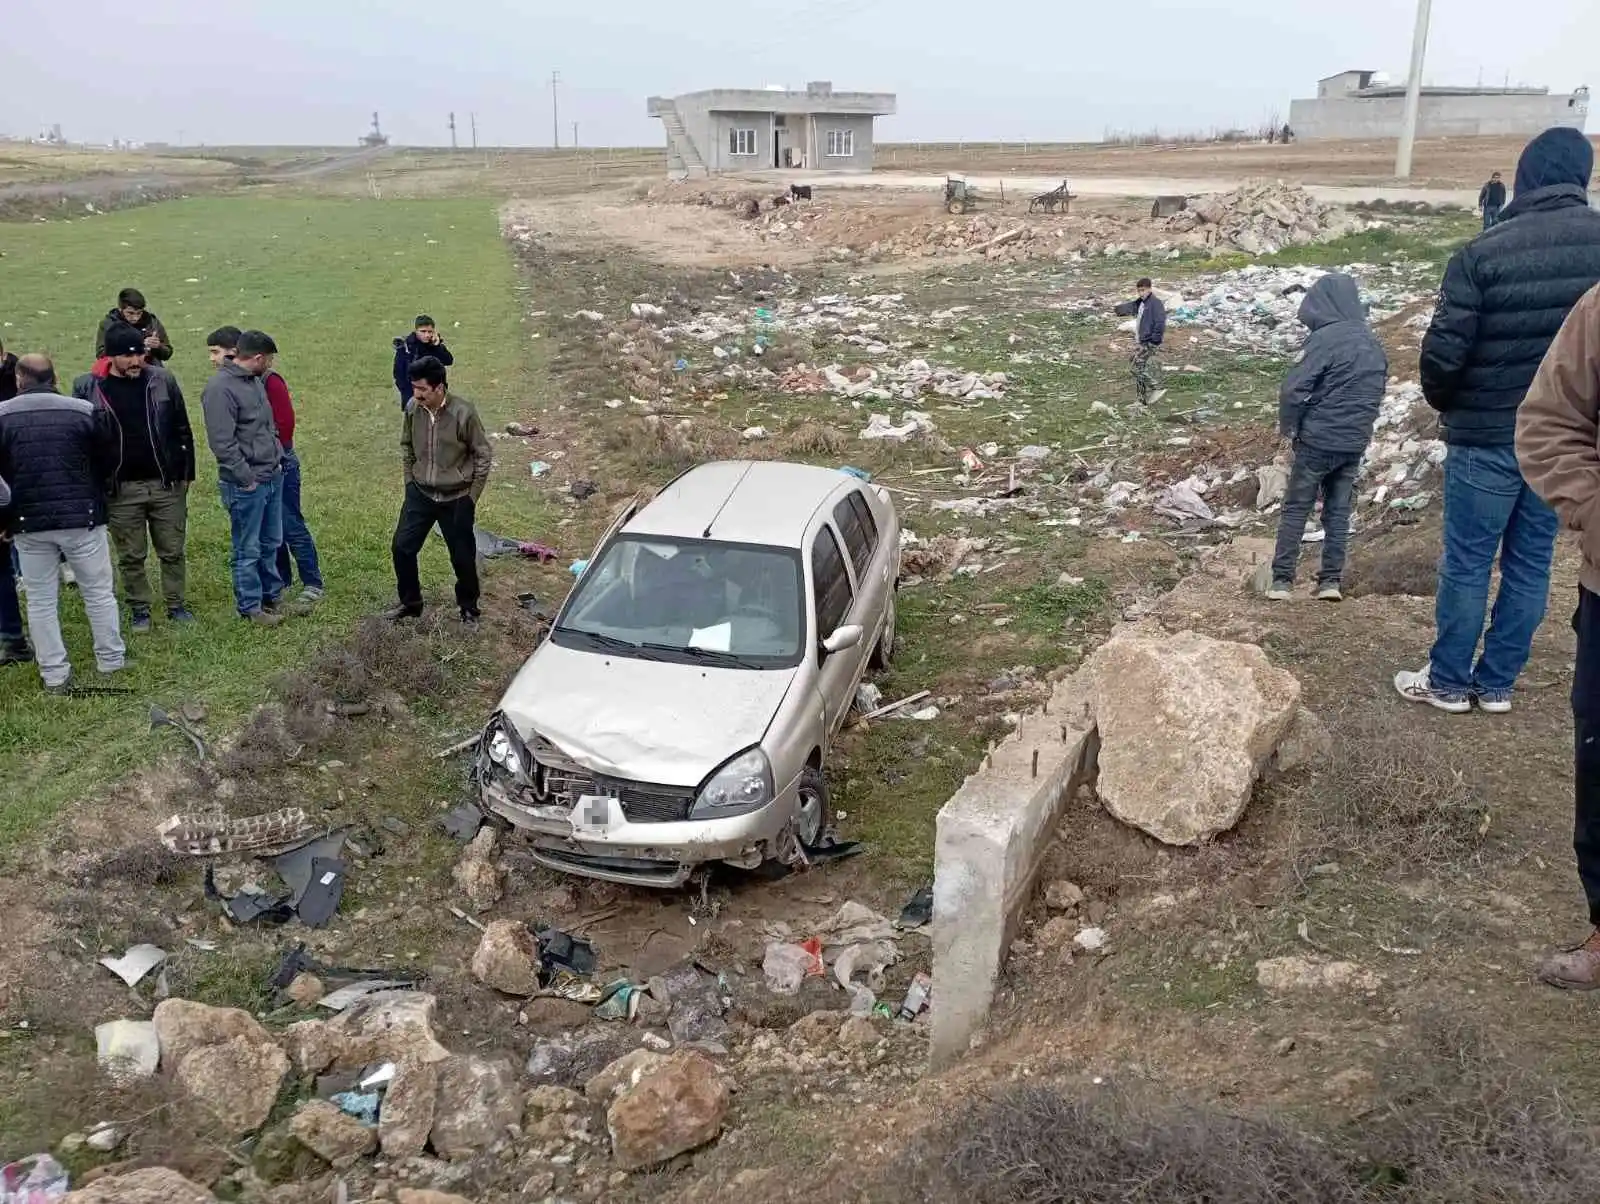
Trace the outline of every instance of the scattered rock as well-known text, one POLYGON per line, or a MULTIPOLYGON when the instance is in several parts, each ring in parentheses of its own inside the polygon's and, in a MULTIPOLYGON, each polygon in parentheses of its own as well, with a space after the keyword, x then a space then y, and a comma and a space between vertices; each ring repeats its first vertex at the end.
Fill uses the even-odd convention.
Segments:
POLYGON ((525 997, 534 995, 539 989, 540 958, 537 941, 524 922, 513 920, 495 920, 487 925, 471 963, 472 974, 482 983, 505 994, 525 997))
POLYGON ((524 1097, 524 1121, 541 1118, 547 1115, 577 1112, 585 1106, 585 1096, 574 1090, 552 1085, 543 1085, 528 1091, 524 1097))
POLYGON ((298 1141, 336 1169, 346 1169, 378 1148, 377 1130, 368 1127, 333 1104, 324 1100, 312 1100, 303 1104, 289 1122, 289 1131, 298 1141))
POLYGON ((85 1187, 65 1196, 66 1204, 216 1204, 216 1199, 211 1193, 172 1170, 158 1167, 131 1171, 125 1174, 106 1176, 85 1187))
POLYGON ((607 1124, 617 1165, 626 1171, 652 1167, 713 1140, 719 1135, 730 1104, 730 1090, 715 1066, 698 1052, 679 1051, 667 1056, 660 1066, 623 1091, 607 1110, 607 1124))
POLYGON ((1040 948, 1050 951, 1055 951, 1066 947, 1072 943, 1079 929, 1077 921, 1069 916, 1063 915, 1054 917, 1038 928, 1033 939, 1040 948))
POLYGON ((1235 825, 1248 805, 1254 782, 1287 733, 1299 702, 1300 685, 1291 674, 1273 667, 1259 646, 1215 640, 1191 631, 1168 635, 1157 627, 1137 626, 1124 628, 1092 655, 1089 664, 1100 741, 1098 795, 1112 815, 1172 845, 1205 843, 1235 825))
POLYGON ((408 1056, 424 1062, 439 1062, 452 1055, 434 1038, 433 1021, 437 1005, 433 995, 417 991, 400 990, 375 993, 344 1010, 329 1021, 304 1021, 289 1027, 284 1034, 284 1044, 301 1074, 317 1074, 331 1069, 350 1070, 385 1061, 398 1062, 408 1056))
POLYGON ((379 1114, 378 1139, 384 1155, 395 1160, 417 1157, 424 1151, 433 1128, 437 1105, 440 1063, 408 1057, 397 1062, 395 1076, 387 1089, 379 1114))
POLYGON ((1046 888, 1044 897, 1047 908, 1054 912, 1071 912, 1080 906, 1085 900, 1085 895, 1082 889, 1073 882, 1064 879, 1051 882, 1046 888))
POLYGON ((666 1055, 646 1049, 636 1049, 612 1062, 586 1082, 583 1093, 591 1102, 604 1103, 612 1099, 619 1091, 637 1084, 646 1075, 653 1072, 667 1062, 666 1055))
POLYGON ((395 1194, 396 1204, 473 1204, 473 1201, 459 1195, 433 1190, 409 1188, 399 1188, 395 1194))
POLYGON ((849 1016, 845 1011, 813 1011, 792 1024, 788 1031, 790 1037, 807 1046, 830 1045, 836 1038, 842 1023, 849 1016))
POLYGON ((1290 730, 1278 748, 1274 763, 1279 771, 1287 773, 1322 763, 1332 757, 1333 743, 1330 732, 1316 715, 1304 707, 1299 707, 1296 711, 1290 730))
POLYGON ((865 1017, 851 1016, 841 1027, 838 1034, 839 1044, 846 1048, 866 1048, 876 1045, 882 1035, 871 1020, 865 1017))
POLYGON ((175 1082, 216 1117, 231 1134, 242 1137, 259 1129, 268 1119, 290 1067, 289 1057, 273 1042, 257 1043, 245 1037, 236 1037, 220 1044, 190 1051, 179 1064, 174 1075, 175 1082))
POLYGON ((435 1118, 431 1139, 435 1151, 443 1158, 453 1160, 469 1157, 496 1144, 507 1137, 508 1127, 519 1123, 522 1117, 522 1100, 514 1067, 507 1061, 492 1061, 467 1055, 451 1058, 439 1066, 435 1118))
POLYGON ((1370 993, 1379 989, 1383 982, 1378 976, 1353 962, 1293 956, 1262 960, 1256 963, 1258 985, 1273 995, 1303 992, 1329 993, 1355 991, 1370 993))
POLYGON ((1297 1043, 1293 1037, 1284 1037, 1275 1044, 1273 1051, 1275 1056, 1280 1057, 1285 1057, 1294 1051, 1297 1043))
POLYGON ((506 873, 498 860, 498 830, 486 824, 469 844, 451 874, 456 887, 479 913, 485 912, 498 903, 503 894, 506 873))
POLYGON ((572 1031, 581 1028, 592 1019, 590 1007, 574 1001, 557 998, 541 998, 529 999, 520 1012, 521 1022, 534 1031, 551 1033, 572 1031))
POLYGON ((153 1016, 161 1051, 161 1065, 169 1073, 175 1070, 193 1050, 218 1044, 239 1036, 255 1043, 270 1043, 271 1037, 255 1018, 242 1009, 218 1008, 185 999, 162 1000, 156 1007, 153 1016))
POLYGON ((311 1008, 324 997, 325 989, 322 981, 313 975, 303 972, 296 975, 290 984, 286 992, 291 1001, 301 1008, 311 1008))

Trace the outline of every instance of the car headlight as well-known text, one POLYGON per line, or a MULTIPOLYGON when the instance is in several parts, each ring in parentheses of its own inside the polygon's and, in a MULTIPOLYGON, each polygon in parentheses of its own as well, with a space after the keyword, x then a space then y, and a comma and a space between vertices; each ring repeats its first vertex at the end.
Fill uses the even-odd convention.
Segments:
POLYGON ((757 747, 735 757, 714 773, 701 788, 691 814, 691 818, 708 818, 741 814, 757 810, 773 802, 774 792, 772 768, 767 756, 757 747))
POLYGON ((513 776, 520 776, 523 772, 525 764, 525 756, 519 744, 506 730, 503 719, 497 717, 492 723, 486 746, 486 751, 490 761, 504 769, 513 776))

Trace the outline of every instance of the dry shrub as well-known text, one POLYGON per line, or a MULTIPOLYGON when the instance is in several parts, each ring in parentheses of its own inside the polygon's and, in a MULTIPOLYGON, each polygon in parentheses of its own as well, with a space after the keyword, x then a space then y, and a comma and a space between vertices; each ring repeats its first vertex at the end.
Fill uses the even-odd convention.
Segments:
POLYGON ((1357 713, 1331 726, 1336 755, 1300 790, 1300 804, 1310 822, 1305 859, 1322 860, 1345 853, 1373 863, 1402 865, 1430 871, 1457 868, 1477 857, 1489 829, 1490 811, 1477 782, 1460 769, 1443 746, 1421 740, 1381 716, 1357 713))
POLYGON ((303 744, 286 730, 280 715, 274 708, 264 707, 256 712, 228 748, 216 756, 216 768, 224 778, 255 778, 277 773, 301 751, 303 744))
POLYGON ((1010 1089, 926 1133, 893 1169, 894 1199, 935 1204, 1233 1204, 1353 1204, 1362 1198, 1345 1164, 1324 1145, 1276 1120, 1256 1120, 1180 1103, 1150 1103, 1112 1092, 1085 1099, 1058 1089, 1031 1086, 1010 1089))
POLYGON ((443 693, 448 683, 445 667, 432 644, 430 636, 437 627, 438 615, 433 626, 423 623, 394 623, 375 617, 364 620, 355 632, 350 650, 370 678, 410 700, 436 697, 443 693))
POLYGON ((807 421, 784 435, 781 442, 783 454, 787 457, 811 457, 836 459, 843 455, 847 446, 846 437, 836 429, 813 421, 807 421))
POLYGON ((1424 1050, 1394 1066, 1386 1104, 1363 1118, 1352 1142, 1373 1199, 1406 1204, 1470 1204, 1507 1201, 1522 1204, 1587 1204, 1600 1199, 1600 1149, 1593 1143, 1592 1130, 1554 1087, 1496 1050, 1491 1035, 1452 1020, 1429 1017, 1421 1024, 1424 1050))
POLYGON ((1432 597, 1436 594, 1440 535, 1436 524, 1395 525, 1357 542, 1351 549, 1344 581, 1344 592, 1353 597, 1371 595, 1432 597))
POLYGON ((604 437, 607 450, 626 457, 636 471, 643 473, 671 472, 675 474, 707 462, 735 458, 740 450, 737 433, 725 427, 704 427, 690 424, 687 429, 675 421, 656 418, 624 423, 609 430, 604 437))

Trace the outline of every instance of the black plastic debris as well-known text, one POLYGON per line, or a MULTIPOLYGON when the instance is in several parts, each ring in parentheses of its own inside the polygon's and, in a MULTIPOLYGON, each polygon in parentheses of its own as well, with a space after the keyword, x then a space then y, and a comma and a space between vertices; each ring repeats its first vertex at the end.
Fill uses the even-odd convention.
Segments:
POLYGON ((561 970, 566 970, 581 976, 592 975, 599 964, 593 945, 587 939, 575 936, 559 929, 539 930, 536 934, 544 975, 552 975, 561 970))
POLYGON ((475 805, 469 803, 460 805, 440 817, 440 824, 446 834, 461 843, 469 843, 475 838, 485 821, 482 811, 475 805))
POLYGON ((553 613, 548 606, 542 603, 533 592, 517 594, 516 600, 520 608, 531 613, 537 620, 548 621, 553 618, 553 613))
POLYGON ((415 989, 427 981, 427 974, 420 969, 364 968, 330 965, 318 961, 306 952, 306 945, 302 941, 284 954, 279 964, 267 981, 273 991, 285 991, 301 973, 316 975, 330 991, 324 999, 336 998, 339 992, 353 986, 362 986, 365 990, 352 993, 352 999, 372 990, 415 989))
POLYGON ((668 1026, 674 1040, 680 1044, 703 1042, 722 1043, 731 1030, 722 1016, 731 1001, 723 979, 708 968, 691 960, 672 969, 662 976, 661 982, 670 1003, 668 1026))
POLYGON ((858 841, 841 842, 829 839, 816 846, 801 845, 806 857, 812 864, 819 864, 847 859, 861 854, 867 851, 865 845, 858 841))
POLYGON ((225 913, 235 922, 241 924, 259 922, 276 925, 286 923, 296 915, 287 895, 271 895, 256 889, 245 889, 232 896, 223 896, 216 887, 214 867, 208 865, 205 870, 204 892, 207 899, 221 904, 225 913))
POLYGON ((336 861, 343 849, 348 835, 346 830, 339 831, 308 841, 288 850, 272 859, 272 865, 289 889, 291 904, 298 909, 315 879, 315 864, 318 860, 336 861))
POLYGON ((569 488, 570 495, 577 501, 584 501, 598 493, 600 488, 596 482, 586 479, 580 479, 572 482, 569 488))
POLYGON ((896 929, 909 930, 923 927, 931 923, 933 907, 933 889, 930 885, 919 888, 905 905, 895 923, 896 929))
POLYGON ((325 926, 337 912, 341 900, 347 873, 346 863, 340 859, 319 857, 313 860, 310 884, 296 905, 296 912, 302 923, 314 928, 325 926))

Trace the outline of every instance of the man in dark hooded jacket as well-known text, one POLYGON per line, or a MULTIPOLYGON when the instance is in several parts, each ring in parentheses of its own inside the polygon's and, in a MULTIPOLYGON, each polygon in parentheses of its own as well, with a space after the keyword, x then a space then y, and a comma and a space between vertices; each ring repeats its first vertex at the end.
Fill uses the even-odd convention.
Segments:
POLYGON ((1578 130, 1556 127, 1529 143, 1518 162, 1514 198, 1495 224, 1455 254, 1447 266, 1436 310, 1420 351, 1421 384, 1428 404, 1438 411, 1445 443, 1443 547, 1436 599, 1436 637, 1427 666, 1395 675, 1395 687, 1406 699, 1461 714, 1475 703, 1487 713, 1510 711, 1514 684, 1530 656, 1532 639, 1546 612, 1557 515, 1526 483, 1519 468, 1514 445, 1519 408, 1554 338, 1577 301, 1600 279, 1600 213, 1589 207, 1588 186, 1593 167, 1593 147, 1578 130), (1487 634, 1483 631, 1492 570, 1498 554, 1502 576, 1487 634), (1483 651, 1473 663, 1481 635, 1483 651))
POLYGON ((1283 502, 1268 599, 1287 600, 1291 594, 1306 523, 1320 491, 1322 496, 1324 537, 1317 598, 1339 602, 1353 495, 1363 453, 1369 443, 1385 391, 1389 364, 1381 344, 1368 326, 1356 283, 1348 274, 1331 273, 1316 281, 1301 304, 1298 317, 1311 332, 1297 361, 1284 382, 1280 396, 1280 433, 1293 442, 1295 458, 1283 502))

